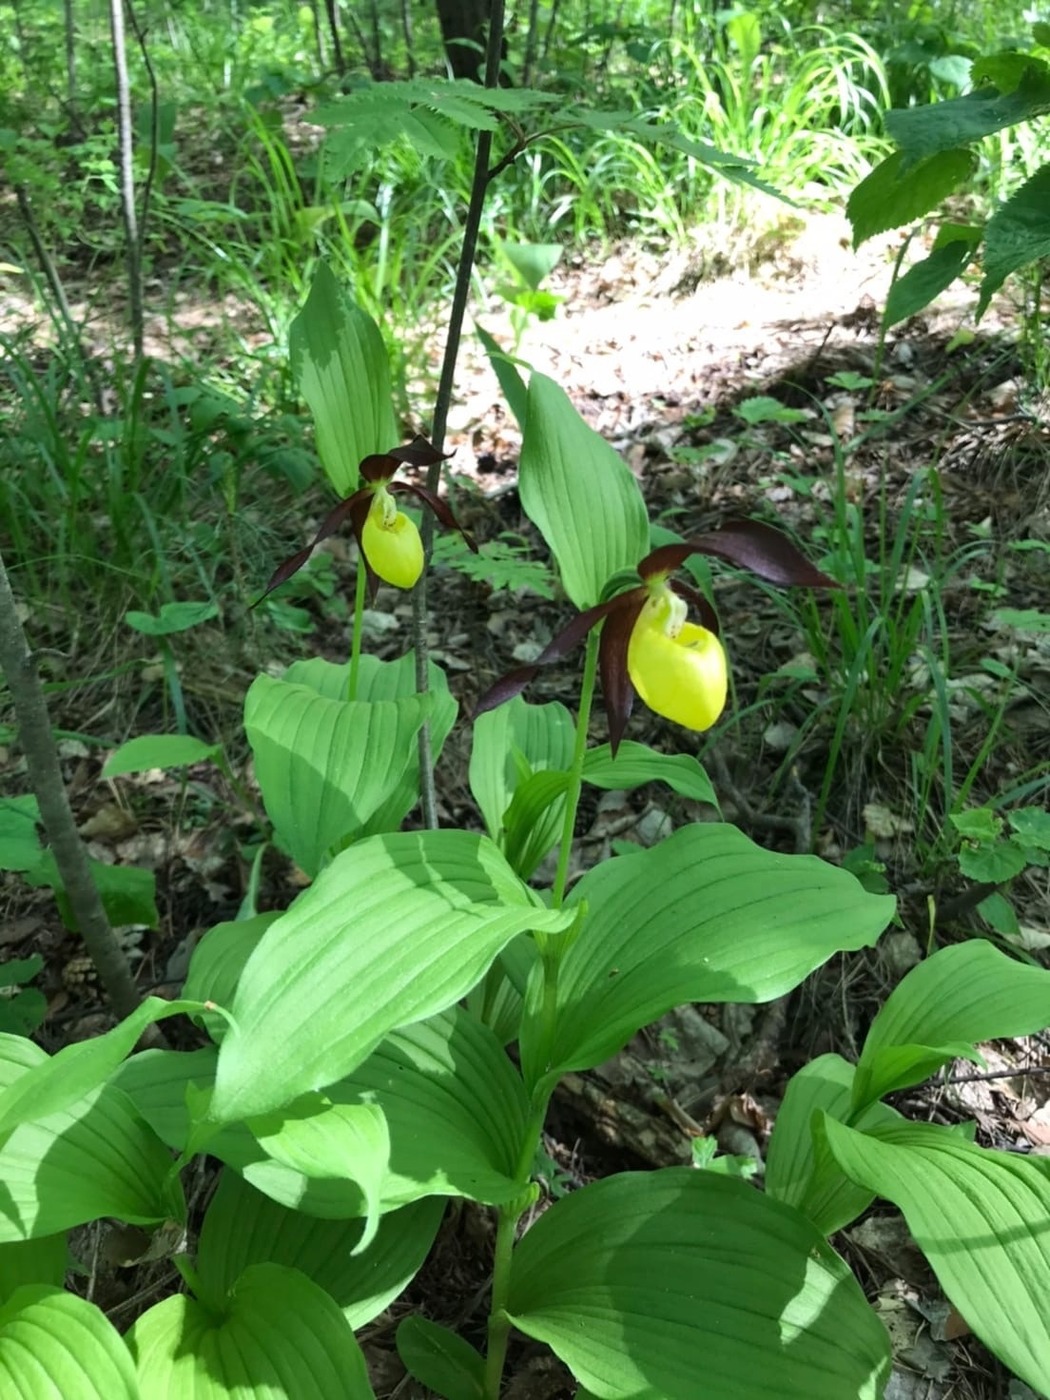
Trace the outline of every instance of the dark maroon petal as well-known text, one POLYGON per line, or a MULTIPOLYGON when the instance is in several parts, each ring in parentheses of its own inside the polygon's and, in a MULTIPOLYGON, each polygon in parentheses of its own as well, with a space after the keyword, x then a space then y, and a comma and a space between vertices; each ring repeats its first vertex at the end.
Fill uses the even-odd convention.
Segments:
POLYGON ((687 542, 691 551, 720 558, 738 567, 745 568, 767 581, 780 586, 799 586, 837 588, 839 584, 812 565, 785 534, 771 526, 752 520, 728 521, 717 529, 687 542))
POLYGON ((393 454, 370 454, 359 463, 359 471, 362 478, 370 483, 388 482, 398 469, 399 461, 393 454))
POLYGON ((539 665, 533 665, 522 667, 507 673, 498 680, 480 697, 474 708, 474 717, 498 707, 521 693, 534 678, 540 669, 539 665))
POLYGON ((695 550, 690 543, 664 545, 648 554, 638 565, 638 574, 647 581, 658 577, 666 577, 678 570, 695 550))
POLYGON ((474 553, 479 553, 479 548, 471 532, 460 526, 446 502, 424 487, 413 483, 395 482, 389 488, 392 494, 411 494, 428 506, 440 522, 448 528, 457 530, 474 553))
POLYGON ((720 624, 714 609, 704 595, 697 589, 678 580, 670 580, 668 584, 669 589, 688 603, 699 617, 702 624, 716 636, 720 636, 720 624))
POLYGON ((417 434, 408 446, 392 449, 388 455, 405 465, 420 467, 428 467, 438 462, 452 458, 453 453, 446 454, 439 452, 424 436, 417 434))
POLYGON ((599 659, 602 689, 608 720, 610 749, 614 758, 621 742, 632 709, 635 692, 628 673, 628 650, 631 634, 646 601, 646 596, 643 590, 640 598, 633 592, 628 597, 629 601, 607 617, 600 639, 599 659))
POLYGON ((339 529, 348 516, 353 519, 361 503, 364 502, 367 514, 367 503, 370 493, 366 491, 359 491, 337 504, 325 518, 310 544, 285 560, 272 574, 263 592, 257 600, 255 606, 277 587, 291 577, 306 563, 316 546, 339 529))

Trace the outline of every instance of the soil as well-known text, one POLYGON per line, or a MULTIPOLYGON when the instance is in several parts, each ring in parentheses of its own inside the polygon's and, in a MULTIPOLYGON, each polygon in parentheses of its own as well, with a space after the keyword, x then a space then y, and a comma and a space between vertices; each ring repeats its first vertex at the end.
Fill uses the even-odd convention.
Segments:
MULTIPOLYGON (((1003 300, 974 328, 974 287, 965 286, 879 343, 879 311, 896 247, 891 237, 853 253, 844 223, 818 215, 789 241, 756 242, 751 269, 710 280, 703 249, 669 258, 627 245, 607 257, 558 268, 549 285, 565 301, 554 322, 529 326, 517 354, 563 386, 589 423, 620 451, 641 483, 653 517, 688 537, 731 515, 778 519, 818 559, 838 463, 871 559, 892 535, 920 470, 936 466, 945 504, 943 554, 960 560, 942 594, 955 676, 979 677, 989 657, 1017 676, 998 735, 969 800, 989 799, 1031 773, 1050 774, 1050 636, 989 622, 991 606, 1050 611, 1050 493, 1047 457, 1050 415, 1019 349, 1017 311, 1003 300), (794 421, 745 421, 757 395, 804 414, 794 421)), ((726 816, 759 842, 785 851, 815 849, 832 859, 867 843, 900 898, 900 921, 872 952, 836 958, 794 995, 767 1007, 685 1007, 644 1032, 607 1066, 566 1080, 556 1099, 545 1144, 560 1190, 618 1170, 690 1161, 695 1136, 714 1134, 723 1150, 761 1160, 787 1077, 812 1056, 831 1049, 854 1058, 872 1015, 928 943, 988 934, 951 864, 918 860, 910 765, 925 723, 918 696, 930 678, 917 664, 881 734, 850 726, 834 781, 824 784, 833 709, 826 677, 792 682, 807 652, 799 613, 734 577, 718 578, 715 593, 733 665, 736 710, 700 748, 726 816)), ((249 874, 238 848, 256 828, 256 800, 203 765, 180 777, 158 773, 105 782, 99 772, 106 753, 78 736, 121 738, 164 724, 164 678, 146 656, 132 681, 90 681, 52 694, 65 774, 81 830, 97 859, 149 867, 157 876, 159 927, 125 931, 141 990, 175 995, 196 937, 237 912, 249 874)), ((836 1240, 893 1332, 898 1367, 888 1396, 1006 1400, 1009 1378, 945 1304, 934 1279, 890 1212, 874 1211, 836 1240)), ((465 711, 496 676, 543 645, 565 620, 565 606, 528 591, 493 590, 443 566, 431 577, 432 647, 465 711)), ((1030 1154, 1050 1151, 1049 1037, 990 1045, 983 1074, 960 1062, 944 1079, 895 1101, 907 1114, 939 1123, 976 1119, 981 1143, 1030 1154)), ((449 432, 457 511, 484 542, 505 535, 537 544, 515 489, 520 437, 482 353, 467 342, 449 432)), ((413 1308, 480 1341, 491 1227, 485 1212, 459 1203, 450 1209, 433 1257, 406 1296, 363 1334, 378 1396, 417 1396, 398 1365, 393 1340, 397 1320, 413 1308)), ((266 635, 250 614, 203 637, 183 673, 191 728, 243 760, 238 705, 258 666, 304 653, 346 657, 346 623, 314 606, 318 628, 308 639, 266 635)), ((109 1023, 91 972, 47 893, 0 875, 0 937, 6 958, 43 952, 48 1015, 39 1039, 51 1051, 109 1023)), ((650 843, 703 812, 654 788, 589 799, 580 816, 579 849, 588 866, 624 839, 650 843)), ((459 721, 440 767, 441 822, 476 825, 466 774, 470 725, 459 721)), ((512 1351, 508 1396, 553 1400, 573 1393, 566 1374, 525 1341, 512 1351)), ((1032 957, 1046 964, 1050 909, 1046 870, 1021 875, 1011 889, 1032 957)), ((148 1304, 175 1283, 168 1265, 112 1266, 107 1296, 117 1308, 148 1304)), ((980 759, 989 717, 976 679, 954 701, 956 772, 980 759)), ((407 645, 407 600, 384 591, 375 650, 394 657, 407 645)), ((300 887, 295 870, 271 852, 264 865, 261 907, 284 907, 300 887)), ((629 736, 679 751, 697 742, 652 716, 636 712, 629 736)), ((571 700, 575 672, 570 664, 545 674, 531 694, 571 700)), ((0 748, 4 792, 27 790, 19 751, 0 748)), ((443 338, 435 330, 414 401, 429 401, 443 338)), ((350 596, 354 562, 345 541, 330 542, 336 576, 350 596)), ((495 304, 477 315, 505 346, 513 339, 507 315, 495 304)), ((292 519, 277 526, 287 554, 309 535, 309 525, 292 519)), ((902 587, 919 593, 929 582, 918 556, 902 587)), ((100 674, 70 658, 63 674, 100 674)))

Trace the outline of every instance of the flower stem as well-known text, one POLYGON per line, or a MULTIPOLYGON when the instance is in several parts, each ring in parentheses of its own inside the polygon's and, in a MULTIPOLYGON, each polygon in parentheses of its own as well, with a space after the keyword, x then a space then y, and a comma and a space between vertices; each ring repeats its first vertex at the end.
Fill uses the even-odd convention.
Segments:
POLYGON ((363 614, 367 583, 367 574, 363 557, 359 555, 356 576, 355 598, 347 697, 351 702, 356 699, 362 637, 363 614))
POLYGON ((587 746, 588 728, 597 670, 599 632, 596 628, 588 636, 576 731, 575 747, 565 800, 565 814, 557 869, 552 894, 552 906, 559 909, 564 900, 575 823, 582 786, 582 775, 587 746))

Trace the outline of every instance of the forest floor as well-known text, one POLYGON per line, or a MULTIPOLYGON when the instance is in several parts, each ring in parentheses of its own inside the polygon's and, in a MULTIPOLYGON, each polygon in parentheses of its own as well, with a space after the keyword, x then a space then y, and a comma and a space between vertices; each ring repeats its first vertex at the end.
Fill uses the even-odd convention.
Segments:
MULTIPOLYGON (((589 422, 622 454, 641 482, 653 518, 688 537, 731 515, 778 516, 815 561, 834 547, 836 489, 875 564, 905 526, 917 532, 894 575, 872 573, 882 609, 909 615, 914 600, 931 596, 950 683, 954 773, 977 770, 969 803, 991 799, 1040 766, 1050 773, 1050 472, 1050 404, 1031 390, 1010 305, 1000 302, 973 333, 971 288, 879 339, 879 309, 889 281, 892 241, 851 252, 846 226, 829 217, 810 220, 796 242, 771 247, 752 272, 710 279, 701 254, 657 257, 633 246, 556 270, 549 287, 566 300, 554 322, 529 326, 518 354, 561 384, 589 422), (916 473, 933 466, 939 490, 922 491, 923 525, 914 524, 916 473), (1028 628, 995 616, 1004 608, 1041 614, 1028 628), (1003 710, 993 747, 984 753, 990 714, 1003 710)), ((619 1169, 688 1162, 696 1133, 716 1133, 723 1150, 761 1158, 786 1080, 805 1060, 831 1049, 853 1059, 877 1006, 929 944, 987 935, 956 869, 943 853, 915 779, 931 716, 931 669, 910 646, 892 694, 862 675, 857 706, 843 708, 843 669, 829 603, 780 598, 733 575, 714 586, 734 675, 735 707, 701 749, 727 817, 765 845, 841 858, 863 846, 900 898, 900 920, 872 951, 835 958, 794 995, 768 1007, 685 1008, 642 1034, 614 1061, 561 1087, 546 1142, 555 1190, 619 1169), (819 673, 813 651, 822 638, 840 664, 838 679, 819 673), (841 755, 828 777, 829 755, 841 715, 841 755)), ((211 924, 236 915, 247 877, 236 846, 255 830, 258 814, 211 769, 101 780, 104 753, 75 737, 63 740, 63 763, 79 824, 97 858, 148 867, 157 874, 161 927, 127 933, 142 989, 175 993, 195 939, 211 924)), ((836 1240, 890 1328, 898 1360, 889 1400, 1019 1400, 1023 1395, 950 1309, 895 1214, 875 1210, 836 1240)), ((493 590, 443 567, 433 573, 431 643, 465 712, 496 675, 535 654, 564 621, 564 606, 527 591, 493 590)), ((1049 1038, 988 1046, 986 1078, 960 1062, 943 1082, 897 1097, 896 1107, 925 1121, 977 1120, 979 1142, 1011 1151, 1050 1153, 1049 1038)), ((483 541, 505 535, 536 543, 515 491, 520 435, 474 342, 466 345, 448 440, 459 514, 483 541)), ((243 760, 238 703, 257 668, 304 653, 346 658, 346 622, 320 615, 313 637, 266 636, 250 618, 202 629, 183 671, 191 728, 243 760)), ((48 1048, 95 1033, 106 1019, 74 939, 58 921, 50 895, 0 875, 0 942, 7 958, 44 951, 48 1048)), ((454 1208, 408 1302, 469 1332, 491 1240, 484 1212, 454 1208)), ((53 720, 68 733, 123 738, 163 726, 162 679, 148 659, 118 686, 91 680, 53 695, 53 720)), ((579 850, 588 866, 623 839, 652 843, 681 821, 712 816, 653 788, 592 798, 581 813, 579 850)), ((467 780, 470 724, 461 717, 438 768, 442 821, 477 825, 467 780)), ((1011 888, 1028 955, 1046 962, 1050 917, 1047 871, 1029 870, 1011 888)), ((364 1334, 378 1396, 412 1396, 393 1348, 400 1304, 364 1334)), ((507 1396, 543 1400, 567 1394, 564 1374, 523 1344, 507 1396)), ((374 650, 394 657, 408 644, 408 601, 384 590, 378 601, 374 650)), ((697 740, 637 711, 628 733, 662 748, 696 750, 697 740)), ((296 873, 276 856, 265 865, 263 907, 283 907, 297 890, 296 873)), ((70 671, 91 677, 129 656, 112 625, 102 650, 70 671)), ((545 675, 532 697, 572 700, 575 672, 570 663, 545 675)), ((26 790, 18 750, 0 748, 0 784, 6 794, 26 790)), ((289 553, 310 535, 309 519, 270 521, 289 553)), ((337 580, 350 597, 353 551, 331 541, 337 580)), ((131 1267, 111 1281, 114 1298, 135 1296, 143 1277, 131 1267)), ((478 317, 505 345, 512 340, 500 308, 478 317)), ((70 620, 55 619, 40 645, 69 638, 70 620)), ((435 364, 411 387, 424 404, 435 364)))

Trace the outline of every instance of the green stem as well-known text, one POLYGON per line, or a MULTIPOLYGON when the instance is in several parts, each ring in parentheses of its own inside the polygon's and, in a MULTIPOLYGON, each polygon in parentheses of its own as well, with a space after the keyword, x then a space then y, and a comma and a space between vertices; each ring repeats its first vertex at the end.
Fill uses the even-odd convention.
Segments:
POLYGON ((510 1321, 506 1311, 510 1288, 512 1254, 518 1220, 523 1212, 515 1206, 511 1208, 503 1207, 499 1214, 494 1254, 492 1304, 488 1322, 488 1340, 484 1384, 485 1400, 498 1400, 510 1331, 510 1321))
POLYGON ((588 636, 576 731, 575 745, 565 802, 565 814, 557 869, 552 894, 552 906, 560 909, 564 899, 577 812, 582 786, 583 765, 586 753, 589 722, 597 669, 599 633, 596 628, 588 636))
POLYGON ((363 557, 359 555, 356 576, 355 599, 347 698, 351 701, 356 700, 359 667, 361 650, 363 615, 367 583, 367 574, 363 557))

